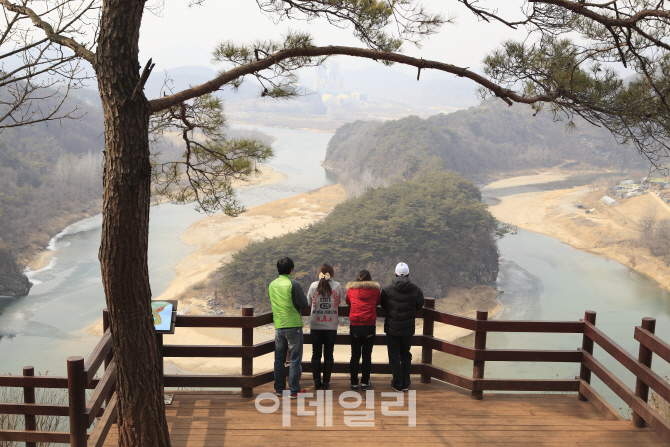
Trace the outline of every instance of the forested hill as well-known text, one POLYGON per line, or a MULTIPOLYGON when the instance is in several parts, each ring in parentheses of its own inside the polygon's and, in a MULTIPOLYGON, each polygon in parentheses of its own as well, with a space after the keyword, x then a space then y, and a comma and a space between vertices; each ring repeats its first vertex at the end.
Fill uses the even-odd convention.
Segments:
POLYGON ((551 113, 545 110, 534 116, 527 106, 517 105, 509 107, 500 100, 446 115, 442 114, 423 119, 414 116, 392 121, 359 121, 340 127, 330 141, 324 165, 351 178, 364 176, 375 179, 377 184, 411 177, 412 173, 440 159, 447 171, 459 172, 468 179, 479 182, 499 178, 526 170, 552 167, 567 161, 575 161, 590 167, 619 169, 625 167, 644 166, 644 161, 632 147, 618 145, 607 130, 598 128, 583 121, 576 120, 577 128, 568 133, 565 122, 553 122, 551 113))
POLYGON ((322 221, 293 233, 251 244, 236 254, 231 262, 223 266, 220 272, 222 294, 230 304, 253 304, 259 310, 269 310, 268 284, 277 277, 276 261, 286 255, 295 261, 294 278, 300 281, 305 291, 317 277, 317 269, 324 261, 335 266, 335 279, 346 285, 363 268, 370 270, 374 280, 387 284, 393 275, 395 265, 400 261, 408 263, 413 281, 419 285, 427 296, 443 297, 447 286, 455 285, 469 287, 479 284, 489 284, 495 281, 498 273, 498 257, 495 239, 496 222, 482 202, 478 188, 457 174, 434 171, 422 174, 412 181, 397 183, 388 188, 368 189, 362 196, 342 202, 322 221))
POLYGON ((102 188, 102 151, 104 147, 104 130, 102 112, 90 99, 96 97, 90 93, 77 92, 68 98, 62 109, 67 112, 77 109, 73 114, 79 116, 80 120, 65 120, 6 129, 0 133, 0 271, 0 295, 21 295, 27 293, 29 284, 21 272, 31 254, 47 245, 49 239, 70 222, 98 212, 102 188))

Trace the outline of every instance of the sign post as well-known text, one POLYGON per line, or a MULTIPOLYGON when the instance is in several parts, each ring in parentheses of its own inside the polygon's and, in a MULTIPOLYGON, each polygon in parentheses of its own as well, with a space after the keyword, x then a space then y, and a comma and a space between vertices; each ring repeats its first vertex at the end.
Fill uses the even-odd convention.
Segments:
MULTIPOLYGON (((162 385, 164 382, 163 340, 163 335, 168 334, 174 334, 175 329, 178 301, 174 300, 152 300, 151 305, 156 333, 156 337, 160 358, 160 370, 159 372, 162 385)), ((164 395, 165 403, 169 405, 172 401, 173 395, 164 395)))

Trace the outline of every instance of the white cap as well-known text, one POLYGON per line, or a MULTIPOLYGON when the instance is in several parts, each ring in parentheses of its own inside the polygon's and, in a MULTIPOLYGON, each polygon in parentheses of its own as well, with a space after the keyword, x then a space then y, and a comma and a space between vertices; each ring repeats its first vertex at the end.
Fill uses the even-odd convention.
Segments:
POLYGON ((405 276, 409 275, 409 268, 407 264, 403 262, 399 262, 401 263, 398 263, 395 269, 395 274, 399 276, 405 276))

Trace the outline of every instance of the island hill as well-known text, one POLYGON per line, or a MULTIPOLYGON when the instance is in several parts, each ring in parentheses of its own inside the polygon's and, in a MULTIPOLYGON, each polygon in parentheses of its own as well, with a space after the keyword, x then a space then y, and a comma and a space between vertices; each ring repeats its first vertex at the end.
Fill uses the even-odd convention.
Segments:
POLYGON ((425 295, 440 298, 446 296, 449 286, 471 287, 495 283, 498 272, 497 223, 481 200, 480 191, 475 185, 454 173, 447 173, 434 169, 416 176, 413 180, 394 184, 387 188, 369 189, 359 197, 350 199, 336 206, 326 218, 303 229, 278 237, 249 244, 235 255, 230 263, 224 264, 213 278, 218 285, 218 292, 228 307, 252 303, 258 311, 269 310, 268 285, 276 276, 276 261, 284 256, 292 257, 296 266, 293 275, 306 291, 317 276, 317 268, 326 261, 335 267, 335 279, 344 285, 353 280, 360 268, 371 271, 374 280, 384 283, 390 282, 395 264, 401 260, 409 264, 412 278, 423 290, 425 295))
POLYGON ((535 114, 526 106, 520 105, 510 107, 498 101, 447 114, 440 114, 424 119, 415 116, 389 121, 358 121, 339 127, 329 143, 323 166, 340 174, 340 181, 349 189, 363 188, 367 185, 377 186, 409 178, 421 169, 439 163, 447 171, 459 172, 467 179, 480 183, 527 174, 561 165, 579 170, 616 171, 648 167, 645 160, 631 147, 619 145, 609 132, 575 117, 575 128, 564 121, 555 122, 552 113, 546 110, 535 114))

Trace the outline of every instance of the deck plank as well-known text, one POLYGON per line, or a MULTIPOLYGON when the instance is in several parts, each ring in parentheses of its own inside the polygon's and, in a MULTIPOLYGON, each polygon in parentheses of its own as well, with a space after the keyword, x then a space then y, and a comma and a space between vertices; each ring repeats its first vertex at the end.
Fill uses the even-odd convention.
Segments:
MULTIPOLYGON (((650 428, 637 429, 628 421, 607 420, 592 404, 578 400, 575 393, 563 394, 485 394, 482 401, 472 400, 466 391, 434 380, 429 384, 421 384, 416 376, 412 387, 416 392, 416 426, 409 426, 407 416, 382 415, 382 402, 394 402, 398 394, 391 391, 389 386, 374 388, 374 403, 366 400, 365 393, 360 393, 361 406, 352 411, 374 411, 373 425, 366 427, 350 427, 344 424, 345 410, 338 404, 339 396, 349 389, 345 376, 333 377, 332 426, 317 426, 316 416, 299 415, 296 400, 290 401, 291 426, 283 427, 282 406, 275 413, 263 414, 255 409, 255 399, 261 392, 273 392, 271 384, 256 388, 252 399, 246 399, 234 392, 190 391, 176 392, 172 405, 166 407, 172 447, 227 446, 295 446, 297 440, 317 440, 322 447, 335 446, 354 439, 359 446, 405 445, 471 447, 528 447, 532 446, 555 447, 633 447, 647 447, 670 446, 650 428)), ((104 446, 118 445, 118 434, 113 426, 104 446)), ((382 376, 372 378, 373 385, 385 384, 390 379, 382 376)), ((305 411, 316 410, 308 403, 316 401, 313 397, 306 399, 305 411)))

